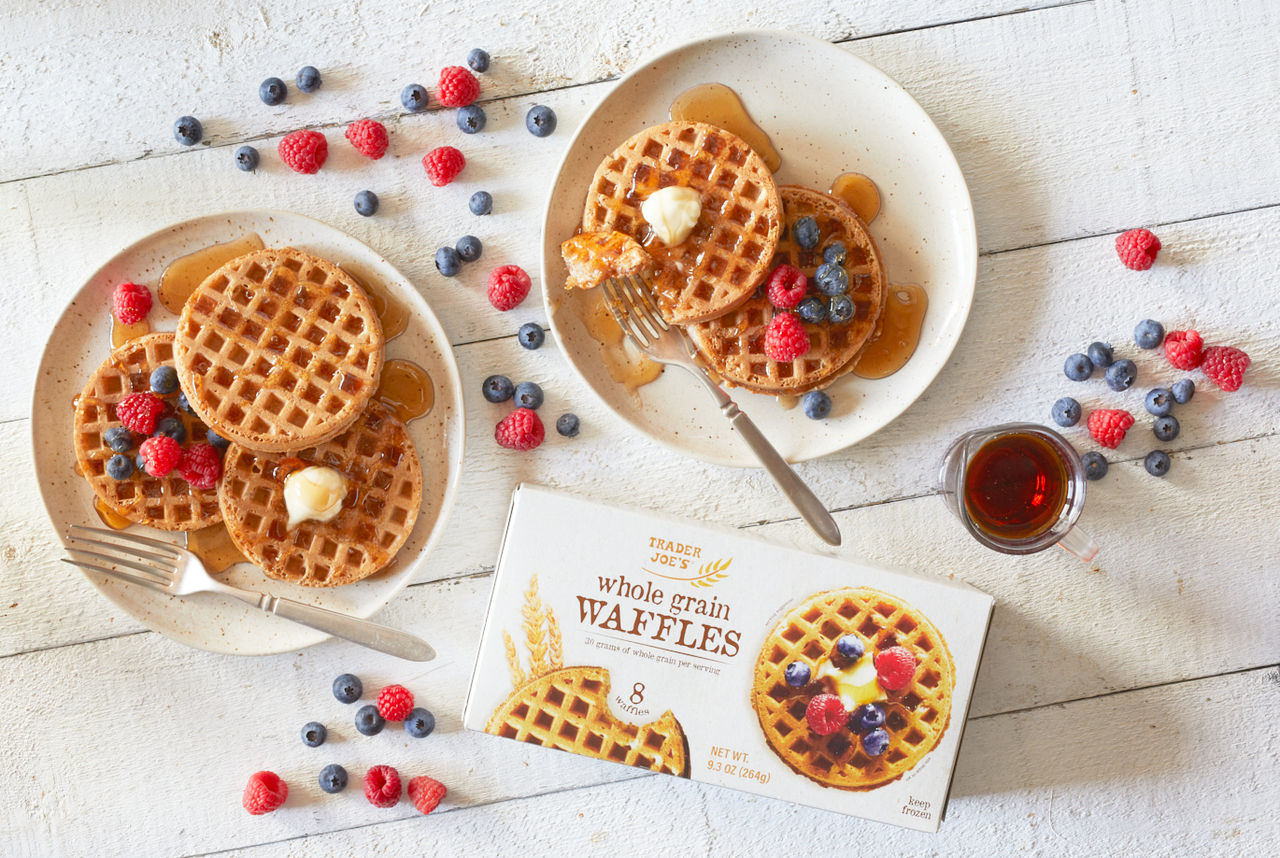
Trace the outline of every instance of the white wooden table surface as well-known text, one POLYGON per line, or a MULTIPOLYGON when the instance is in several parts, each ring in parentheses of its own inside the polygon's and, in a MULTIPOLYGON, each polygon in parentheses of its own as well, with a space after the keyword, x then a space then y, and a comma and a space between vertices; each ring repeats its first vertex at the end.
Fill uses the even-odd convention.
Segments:
MULTIPOLYGON (((1280 827, 1280 546, 1280 387, 1275 235, 1280 231, 1280 5, 1246 0, 920 0, 774 3, 553 0, 545 4, 304 0, 287 5, 218 0, 195 4, 11 0, 0 9, 0 256, 6 273, 0 326, 0 706, 0 855, 305 855, 492 854, 1275 855, 1280 827), (833 508, 847 539, 841 555, 957 575, 999 600, 946 819, 938 836, 918 834, 463 732, 459 720, 510 488, 525 478, 636 507, 682 510, 814 550, 817 540, 784 511, 766 477, 692 462, 636 436, 594 401, 551 342, 531 353, 514 342, 519 323, 546 320, 536 299, 505 315, 487 307, 482 278, 501 259, 537 271, 539 209, 555 163, 583 115, 646 53, 691 38, 743 27, 793 28, 837 43, 896 77, 930 113, 954 148, 974 195, 982 251, 974 310, 953 359, 921 399, 891 426, 853 448, 798 469, 833 508), (464 483, 445 537, 420 578, 379 617, 431 639, 442 657, 417 667, 336 641, 273 658, 228 657, 187 649, 139 626, 62 565, 30 461, 29 395, 40 349, 58 312, 91 271, 130 241, 179 219, 246 206, 290 208, 347 230, 393 260, 428 298, 453 340, 469 411, 464 483), (1050 402, 1071 391, 1061 359, 1095 338, 1127 342, 1136 321, 1148 316, 1244 347, 1255 360, 1242 392, 1226 396, 1204 383, 1181 417, 1170 476, 1158 481, 1142 471, 1143 442, 1127 441, 1105 482, 1093 485, 1082 524, 1104 547, 1091 566, 1054 551, 1019 559, 990 553, 965 536, 934 495, 935 463, 947 440, 967 428, 1015 419, 1047 422, 1050 402), (352 742, 349 713, 327 690, 342 671, 414 687, 440 720, 431 739, 352 742), (491 430, 501 411, 479 397, 479 381, 495 370, 543 384, 550 415, 573 409, 583 418, 582 437, 519 455, 495 448, 491 430), (482 85, 488 130, 464 139, 448 111, 404 116, 397 95, 410 80, 428 84, 477 45, 494 55, 482 85), (408 805, 379 811, 359 795, 364 768, 384 762, 446 781, 450 796, 429 818, 408 805), (308 179, 285 171, 273 155, 276 136, 301 126, 323 127, 332 142, 331 168, 308 179), (317 755, 296 740, 301 723, 329 721, 353 783, 344 796, 326 797, 315 784, 317 755), (387 122, 391 156, 356 172, 340 138, 344 123, 370 114, 387 122), (258 767, 279 771, 293 787, 283 811, 252 819, 239 806, 244 780, 258 767), (257 83, 307 64, 323 70, 322 92, 269 109, 256 100, 257 83), (418 158, 442 141, 461 145, 474 165, 463 181, 439 191, 424 182, 418 158), (1117 231, 1151 226, 1166 248, 1147 274, 1121 269, 1112 250, 1117 231), (473 230, 485 243, 485 262, 448 281, 433 268, 434 247, 473 230), (169 135, 172 120, 189 111, 204 120, 207 144, 182 150, 169 135), (537 101, 557 110, 560 130, 540 141, 523 130, 523 113, 537 101), (231 152, 246 140, 264 150, 257 174, 235 171, 231 152), (480 221, 466 213, 465 197, 483 186, 495 195, 495 214, 480 221), (378 217, 357 217, 350 198, 367 185, 383 199, 378 217)), ((1088 408, 1107 399, 1098 385, 1083 397, 1088 408)))

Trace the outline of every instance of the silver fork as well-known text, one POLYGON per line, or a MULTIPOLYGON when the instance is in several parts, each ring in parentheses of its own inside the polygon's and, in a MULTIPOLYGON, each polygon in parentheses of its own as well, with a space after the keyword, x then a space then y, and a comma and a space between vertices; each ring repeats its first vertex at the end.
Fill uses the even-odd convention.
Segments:
POLYGON ((183 596, 199 592, 214 592, 234 597, 264 611, 370 648, 413 661, 430 661, 436 654, 432 647, 420 638, 381 624, 285 598, 272 596, 227 585, 209 575, 197 556, 168 542, 129 533, 72 524, 66 535, 67 548, 75 559, 62 559, 65 563, 174 596, 183 596), (79 558, 99 561, 102 565, 79 558))
POLYGON ((653 301, 649 285, 639 277, 609 278, 602 285, 606 305, 628 338, 650 358, 660 363, 682 367, 698 378, 718 403, 720 410, 742 437, 768 473, 802 517, 823 540, 832 545, 841 544, 841 534, 835 521, 822 503, 799 477, 753 422, 697 362, 695 347, 680 327, 668 325, 653 301))

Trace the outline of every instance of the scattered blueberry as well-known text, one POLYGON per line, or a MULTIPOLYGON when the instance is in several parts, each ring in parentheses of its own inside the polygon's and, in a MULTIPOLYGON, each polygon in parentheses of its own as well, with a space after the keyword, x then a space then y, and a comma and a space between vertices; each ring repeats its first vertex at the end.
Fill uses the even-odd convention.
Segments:
POLYGON ((229 447, 230 442, 211 429, 206 429, 206 441, 217 450, 224 451, 229 447))
POLYGON ((825 262, 817 268, 814 277, 815 285, 822 294, 829 296, 841 295, 847 293, 849 286, 849 279, 847 273, 841 264, 833 262, 825 262))
POLYGON ((188 414, 194 415, 194 412, 184 392, 179 392, 177 399, 177 409, 188 414))
POLYGON ((358 214, 362 216, 367 217, 374 215, 378 210, 379 202, 377 195, 373 192, 366 189, 357 193, 354 198, 354 207, 358 214))
POLYGON ((178 143, 184 146, 193 146, 202 139, 203 133, 202 125, 198 119, 189 115, 183 115, 176 120, 173 127, 173 134, 178 143))
POLYGON ((113 479, 118 480, 124 480, 129 478, 133 474, 135 467, 134 461, 129 457, 119 453, 112 456, 107 462, 105 467, 107 475, 113 479))
POLYGON ((1178 419, 1170 415, 1157 417, 1153 424, 1153 431, 1157 439, 1163 442, 1171 441, 1179 435, 1180 431, 1180 425, 1178 419))
POLYGON ((186 429, 184 424, 181 419, 173 416, 163 418, 156 423, 154 434, 155 436, 164 435, 169 437, 181 444, 186 440, 186 429))
POLYGON ((863 734, 861 741, 864 752, 873 757, 881 756, 888 748, 890 741, 889 733, 882 728, 875 728, 863 734))
POLYGON ((117 453, 124 453, 130 450, 133 445, 132 431, 122 426, 108 428, 103 435, 103 439, 106 445, 112 450, 117 453))
POLYGON ((799 661, 794 661, 787 665, 784 672, 785 680, 788 685, 792 687, 801 687, 809 683, 811 676, 811 672, 809 667, 806 663, 799 661))
POLYGON ((486 116, 483 108, 476 104, 472 104, 458 109, 456 116, 456 126, 466 134, 473 134, 483 130, 486 123, 486 116))
POLYGON ((343 791, 348 783, 348 775, 344 767, 338 764, 329 764, 322 769, 319 776, 319 785, 324 792, 332 794, 343 791))
POLYGON ((519 407, 534 410, 540 407, 543 402, 544 396, 542 389, 536 383, 525 381, 516 385, 514 392, 515 404, 519 407))
POLYGON ((471 70, 478 73, 484 73, 490 68, 490 57, 488 53, 482 49, 476 48, 467 53, 466 62, 471 70))
POLYGON ((461 266, 461 259, 456 249, 452 247, 444 246, 438 249, 435 255, 435 264, 440 274, 446 277, 454 277, 459 273, 461 266))
POLYGON ((401 92, 400 100, 403 107, 410 112, 419 112, 427 109, 429 100, 427 90, 419 84, 408 84, 401 92))
POLYGON ((825 304, 819 299, 813 296, 809 296, 802 299, 797 307, 797 313, 802 320, 809 323, 816 324, 825 320, 827 315, 827 309, 825 304))
POLYGON ((269 106, 274 106, 283 102, 287 95, 287 86, 279 77, 269 77, 260 84, 259 91, 259 95, 262 101, 269 106))
POLYGON ((367 704, 357 711, 354 721, 356 728, 361 734, 369 736, 375 735, 382 731, 385 725, 385 720, 379 713, 376 704, 367 704))
POLYGON ((1141 349, 1154 349, 1162 343, 1165 333, 1163 326, 1159 322, 1149 319, 1145 319, 1136 326, 1134 333, 1134 340, 1141 349))
POLYGON ((812 249, 817 246, 820 240, 820 232, 814 217, 804 216, 795 221, 791 229, 792 237, 796 244, 805 249, 812 249))
POLYGON ((555 131, 557 121, 556 114, 548 107, 541 105, 535 105, 526 114, 526 126, 530 133, 537 137, 547 137, 555 131))
POLYGON ((1109 466, 1107 461, 1103 455, 1097 452, 1090 451, 1083 454, 1081 457, 1082 464, 1084 465, 1086 478, 1092 481, 1098 480, 1102 478, 1106 475, 1109 466))
POLYGON ((1089 345, 1086 353, 1095 367, 1104 368, 1109 367, 1114 361, 1111 343, 1094 342, 1089 345))
POLYGON ((575 437, 579 434, 580 426, 579 418, 574 413, 567 413, 562 415, 557 419, 556 426, 556 430, 561 436, 568 437, 575 437))
POLYGON ((478 216, 488 215, 491 211, 493 202, 491 194, 486 191, 477 191, 469 198, 468 207, 472 214, 478 216))
POLYGON ((361 679, 349 673, 338 676, 333 683, 332 690, 335 697, 340 703, 352 703, 359 699, 363 691, 361 679))
POLYGON ((1183 379, 1174 383, 1171 389, 1171 393, 1176 403, 1181 404, 1185 404, 1191 400, 1194 395, 1195 390, 1195 386, 1193 381, 1189 379, 1183 379))
POLYGON ((1155 450, 1148 453, 1144 460, 1144 466, 1147 472, 1153 476, 1162 477, 1168 473, 1171 463, 1170 457, 1164 452, 1159 450, 1155 450))
POLYGON ((530 350, 535 350, 542 346, 545 340, 545 332, 539 324, 531 322, 522 325, 518 332, 518 340, 521 346, 530 350))
POLYGON ((836 642, 836 649, 837 653, 847 659, 854 660, 860 659, 865 654, 865 646, 859 637, 852 634, 840 637, 836 642))
POLYGON ((320 72, 313 66, 305 66, 298 71, 295 79, 295 83, 299 91, 305 93, 312 93, 316 91, 321 87, 322 83, 320 72))
POLYGON ((1154 416, 1165 416, 1171 412, 1174 401, 1172 392, 1165 388, 1154 388, 1148 392, 1144 404, 1147 411, 1154 416))
POLYGON ((831 411, 832 403, 830 396, 823 391, 811 391, 803 397, 802 404, 805 415, 811 419, 818 420, 826 418, 831 411))
POLYGON ((482 385, 482 392, 485 399, 492 403, 500 403, 512 398, 514 391, 514 387, 510 379, 502 375, 491 375, 485 379, 482 385))
POLYGON ((845 245, 841 242, 836 241, 823 249, 822 256, 824 262, 841 265, 846 261, 847 255, 847 251, 845 245))
POLYGON ((1064 374, 1072 381, 1084 381, 1092 375, 1093 369, 1093 364, 1087 356, 1078 352, 1069 356, 1064 365, 1064 374))
POLYGON ((1121 359, 1116 361, 1106 369, 1105 378, 1108 385, 1112 390, 1121 391, 1128 389, 1137 379, 1137 368, 1133 361, 1128 359, 1121 359))
POLYGON ((165 365, 152 370, 149 380, 151 391, 159 395, 168 395, 178 390, 178 378, 174 367, 165 365))
POLYGON ((423 738, 429 735, 435 729, 435 717, 429 710, 422 708, 414 708, 404 722, 404 731, 414 738, 423 738))
POLYGON ((873 703, 869 703, 855 709, 852 714, 850 726, 860 733, 880 727, 884 724, 886 715, 883 708, 873 703))
POLYGON ((317 747, 321 745, 325 742, 327 731, 324 725, 318 722, 313 721, 304 725, 301 731, 301 737, 304 744, 310 747, 317 747))
POLYGON ((259 155, 258 151, 255 147, 248 145, 243 145, 236 149, 234 156, 235 163, 238 169, 248 172, 256 170, 259 163, 259 155))
POLYGON ((1052 418, 1056 424, 1062 427, 1070 427, 1076 425, 1081 417, 1081 407, 1078 401, 1070 397, 1064 397, 1057 400, 1053 405, 1051 411, 1052 418))
POLYGON ((473 235, 463 235, 456 243, 455 248, 458 255, 463 262, 473 262, 479 259, 483 249, 481 241, 473 235))
POLYGON ((855 309, 851 298, 847 295, 836 295, 830 299, 828 307, 828 317, 832 323, 843 323, 848 321, 853 317, 855 309))

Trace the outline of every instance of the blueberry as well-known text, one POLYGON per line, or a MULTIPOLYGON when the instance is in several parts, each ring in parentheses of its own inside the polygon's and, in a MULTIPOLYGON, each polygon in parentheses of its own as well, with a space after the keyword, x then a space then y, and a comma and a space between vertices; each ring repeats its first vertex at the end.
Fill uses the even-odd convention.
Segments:
POLYGON ((361 679, 349 673, 338 676, 334 681, 332 687, 333 695, 340 703, 352 703, 359 699, 363 691, 361 679))
POLYGON ((825 262, 817 268, 814 279, 818 291, 827 296, 833 296, 845 294, 849 288, 849 279, 847 273, 841 264, 833 262, 825 262))
POLYGON ((1101 368, 1105 368, 1111 365, 1114 360, 1111 343, 1094 342, 1089 345, 1087 351, 1087 355, 1095 366, 1101 368))
POLYGON ((486 123, 486 116, 483 108, 475 104, 459 108, 455 117, 457 127, 466 134, 473 134, 483 130, 486 123))
POLYGON ((1167 415, 1171 412, 1174 401, 1172 392, 1168 389, 1162 388, 1155 388, 1149 391, 1145 399, 1145 408, 1151 414, 1158 417, 1167 415))
POLYGON ((177 406, 178 410, 188 414, 194 415, 195 413, 190 404, 184 392, 179 392, 177 399, 177 406))
POLYGON ((1166 475, 1170 469, 1171 463, 1170 457, 1164 452, 1159 450, 1155 450, 1148 453, 1144 460, 1144 467, 1150 475, 1158 477, 1162 477, 1166 475))
POLYGON ((1171 393, 1174 399, 1177 404, 1185 404, 1191 400, 1194 395, 1195 390, 1195 386, 1193 381, 1189 379, 1183 379, 1176 382, 1172 385, 1171 393))
POLYGON ((375 704, 368 704, 358 709, 354 721, 357 731, 364 735, 371 736, 380 733, 385 725, 385 720, 379 713, 375 704))
POLYGON ((1149 319, 1145 319, 1136 326, 1134 333, 1134 340, 1141 349, 1154 349, 1162 343, 1165 333, 1163 326, 1159 322, 1149 319))
POLYGON ((865 647, 859 636, 852 634, 842 636, 835 643, 836 652, 843 657, 850 660, 856 660, 861 658, 865 652, 865 647))
POLYGON ((410 112, 419 112, 427 109, 429 100, 427 90, 419 84, 408 84, 401 92, 400 99, 402 106, 410 112))
POLYGON ((1106 383, 1112 390, 1121 391, 1128 389, 1137 379, 1137 368, 1133 361, 1128 359, 1119 359, 1107 368, 1105 374, 1106 383))
POLYGON ((153 436, 166 435, 181 444, 186 440, 186 428, 182 421, 176 417, 170 416, 161 419, 156 424, 153 436))
POLYGON ((1180 431, 1180 425, 1178 419, 1170 415, 1156 417, 1156 419, 1153 423, 1153 431, 1157 439, 1163 442, 1171 441, 1179 435, 1180 431))
POLYGON ((832 243, 823 249, 822 256, 824 262, 841 265, 846 261, 847 255, 847 251, 845 245, 841 242, 836 242, 832 243))
POLYGON ((473 262, 479 259, 481 255, 483 247, 481 241, 473 235, 465 235, 457 240, 455 247, 456 252, 463 262, 473 262))
POLYGON ((113 479, 118 480, 124 480, 129 478, 133 474, 135 467, 134 461, 129 457, 119 453, 112 456, 107 462, 105 467, 107 475, 113 479))
POLYGON ((798 305, 796 312, 803 321, 815 324, 819 323, 825 320, 827 315, 827 309, 825 304, 819 299, 813 296, 809 296, 802 299, 798 305))
POLYGON ((360 215, 366 217, 374 215, 378 211, 379 201, 377 195, 373 192, 367 189, 361 191, 356 194, 353 201, 356 212, 360 215))
POLYGON ((1109 466, 1107 461, 1103 455, 1097 452, 1091 451, 1085 453, 1080 457, 1085 470, 1085 475, 1088 480, 1093 481, 1101 479, 1106 475, 1109 466))
POLYGON ((527 129, 536 137, 547 137, 555 131, 557 122, 556 114, 548 107, 541 105, 535 105, 527 112, 525 121, 527 129))
POLYGON ((1079 422, 1081 415, 1081 407, 1078 401, 1070 397, 1064 397, 1057 400, 1052 406, 1051 415, 1054 422, 1058 425, 1064 427, 1070 427, 1075 425, 1079 422))
POLYGON ((814 217, 804 216, 795 221, 791 228, 791 235, 796 244, 805 249, 814 249, 820 241, 820 233, 814 217))
POLYGON ((890 741, 889 733, 882 728, 874 728, 862 735, 861 741, 863 749, 869 756, 876 757, 882 755, 888 748, 890 741))
POLYGON ((578 417, 572 413, 567 413, 562 415, 557 419, 556 426, 556 430, 561 436, 568 437, 575 437, 579 434, 580 428, 580 422, 578 417))
POLYGON ((211 429, 206 429, 206 441, 218 451, 225 451, 229 446, 230 442, 211 429))
POLYGON ((545 333, 541 326, 533 322, 522 325, 518 332, 518 340, 521 346, 530 350, 536 350, 545 342, 545 333))
POLYGON ((811 419, 818 420, 824 419, 829 415, 832 405, 831 398, 823 391, 811 391, 803 396, 802 404, 805 415, 811 419))
POLYGON ((440 274, 446 277, 454 277, 459 273, 461 266, 461 259, 456 249, 452 247, 444 246, 437 250, 435 257, 435 264, 440 274))
POLYGON ((857 733, 863 733, 881 727, 885 721, 885 713, 882 707, 873 703, 869 703, 855 709, 850 720, 850 725, 857 733))
POLYGON ((338 764, 329 764, 322 769, 319 776, 319 785, 324 792, 332 794, 343 791, 348 783, 348 775, 344 767, 338 764))
POLYGON ((130 450, 133 445, 133 438, 130 430, 122 426, 108 428, 103 435, 103 441, 110 449, 117 453, 124 453, 130 450))
POLYGON ((301 731, 301 737, 304 744, 310 747, 317 747, 323 744, 325 741, 327 733, 325 726, 318 722, 313 721, 304 725, 301 731))
POLYGON ((198 119, 189 115, 185 115, 178 118, 173 125, 173 134, 178 143, 184 146, 193 146, 202 139, 203 133, 202 125, 198 119))
POLYGON ((491 212, 493 200, 491 194, 486 191, 477 191, 469 198, 468 207, 472 214, 478 216, 486 215, 491 212))
POLYGON ((843 323, 848 321, 853 317, 855 309, 852 300, 848 295, 836 295, 830 299, 828 307, 828 314, 829 318, 832 323, 843 323))
POLYGON ((143 456, 139 452, 134 459, 134 468, 140 475, 145 473, 146 462, 143 456))
POLYGON ((255 171, 259 163, 259 155, 258 151, 255 147, 248 145, 243 145, 236 149, 234 156, 236 167, 242 171, 255 171))
POLYGON ((526 381, 517 384, 514 391, 515 404, 519 407, 535 410, 543 404, 544 395, 542 389, 535 383, 526 381))
POLYGON ((794 661, 787 665, 784 674, 787 685, 794 687, 802 687, 809 683, 811 676, 811 672, 810 668, 806 663, 799 661, 794 661))
POLYGON ((287 95, 287 86, 279 77, 269 77, 260 83, 259 92, 260 99, 268 106, 274 106, 283 102, 287 95))
POLYGON ((298 71, 295 80, 296 87, 299 91, 305 93, 312 93, 316 91, 321 87, 322 83, 320 72, 313 66, 305 66, 298 71))
POLYGON ((484 73, 490 68, 490 57, 488 53, 482 49, 476 48, 467 53, 466 62, 471 70, 478 73, 484 73))
POLYGON ((1092 375, 1093 365, 1090 359, 1085 354, 1075 353, 1068 357, 1064 365, 1064 373, 1071 381, 1084 381, 1092 375))
POLYGON ((414 738, 423 738, 429 735, 435 729, 435 717, 429 710, 422 708, 414 708, 404 722, 404 731, 414 738))
POLYGON ((508 377, 500 375, 491 375, 485 379, 482 385, 482 392, 485 399, 492 403, 500 403, 512 398, 514 391, 514 386, 508 377))
POLYGON ((158 367, 152 371, 149 382, 152 392, 163 396, 175 392, 178 388, 178 378, 174 367, 165 365, 158 367))

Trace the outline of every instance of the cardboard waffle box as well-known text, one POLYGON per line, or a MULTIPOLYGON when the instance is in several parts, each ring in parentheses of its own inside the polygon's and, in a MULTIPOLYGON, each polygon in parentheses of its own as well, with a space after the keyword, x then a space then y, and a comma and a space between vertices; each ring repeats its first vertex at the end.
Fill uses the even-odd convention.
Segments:
POLYGON ((994 601, 959 581, 897 572, 785 548, 737 532, 595 503, 544 488, 523 484, 514 492, 464 717, 468 729, 919 830, 935 831, 942 817, 994 601))

